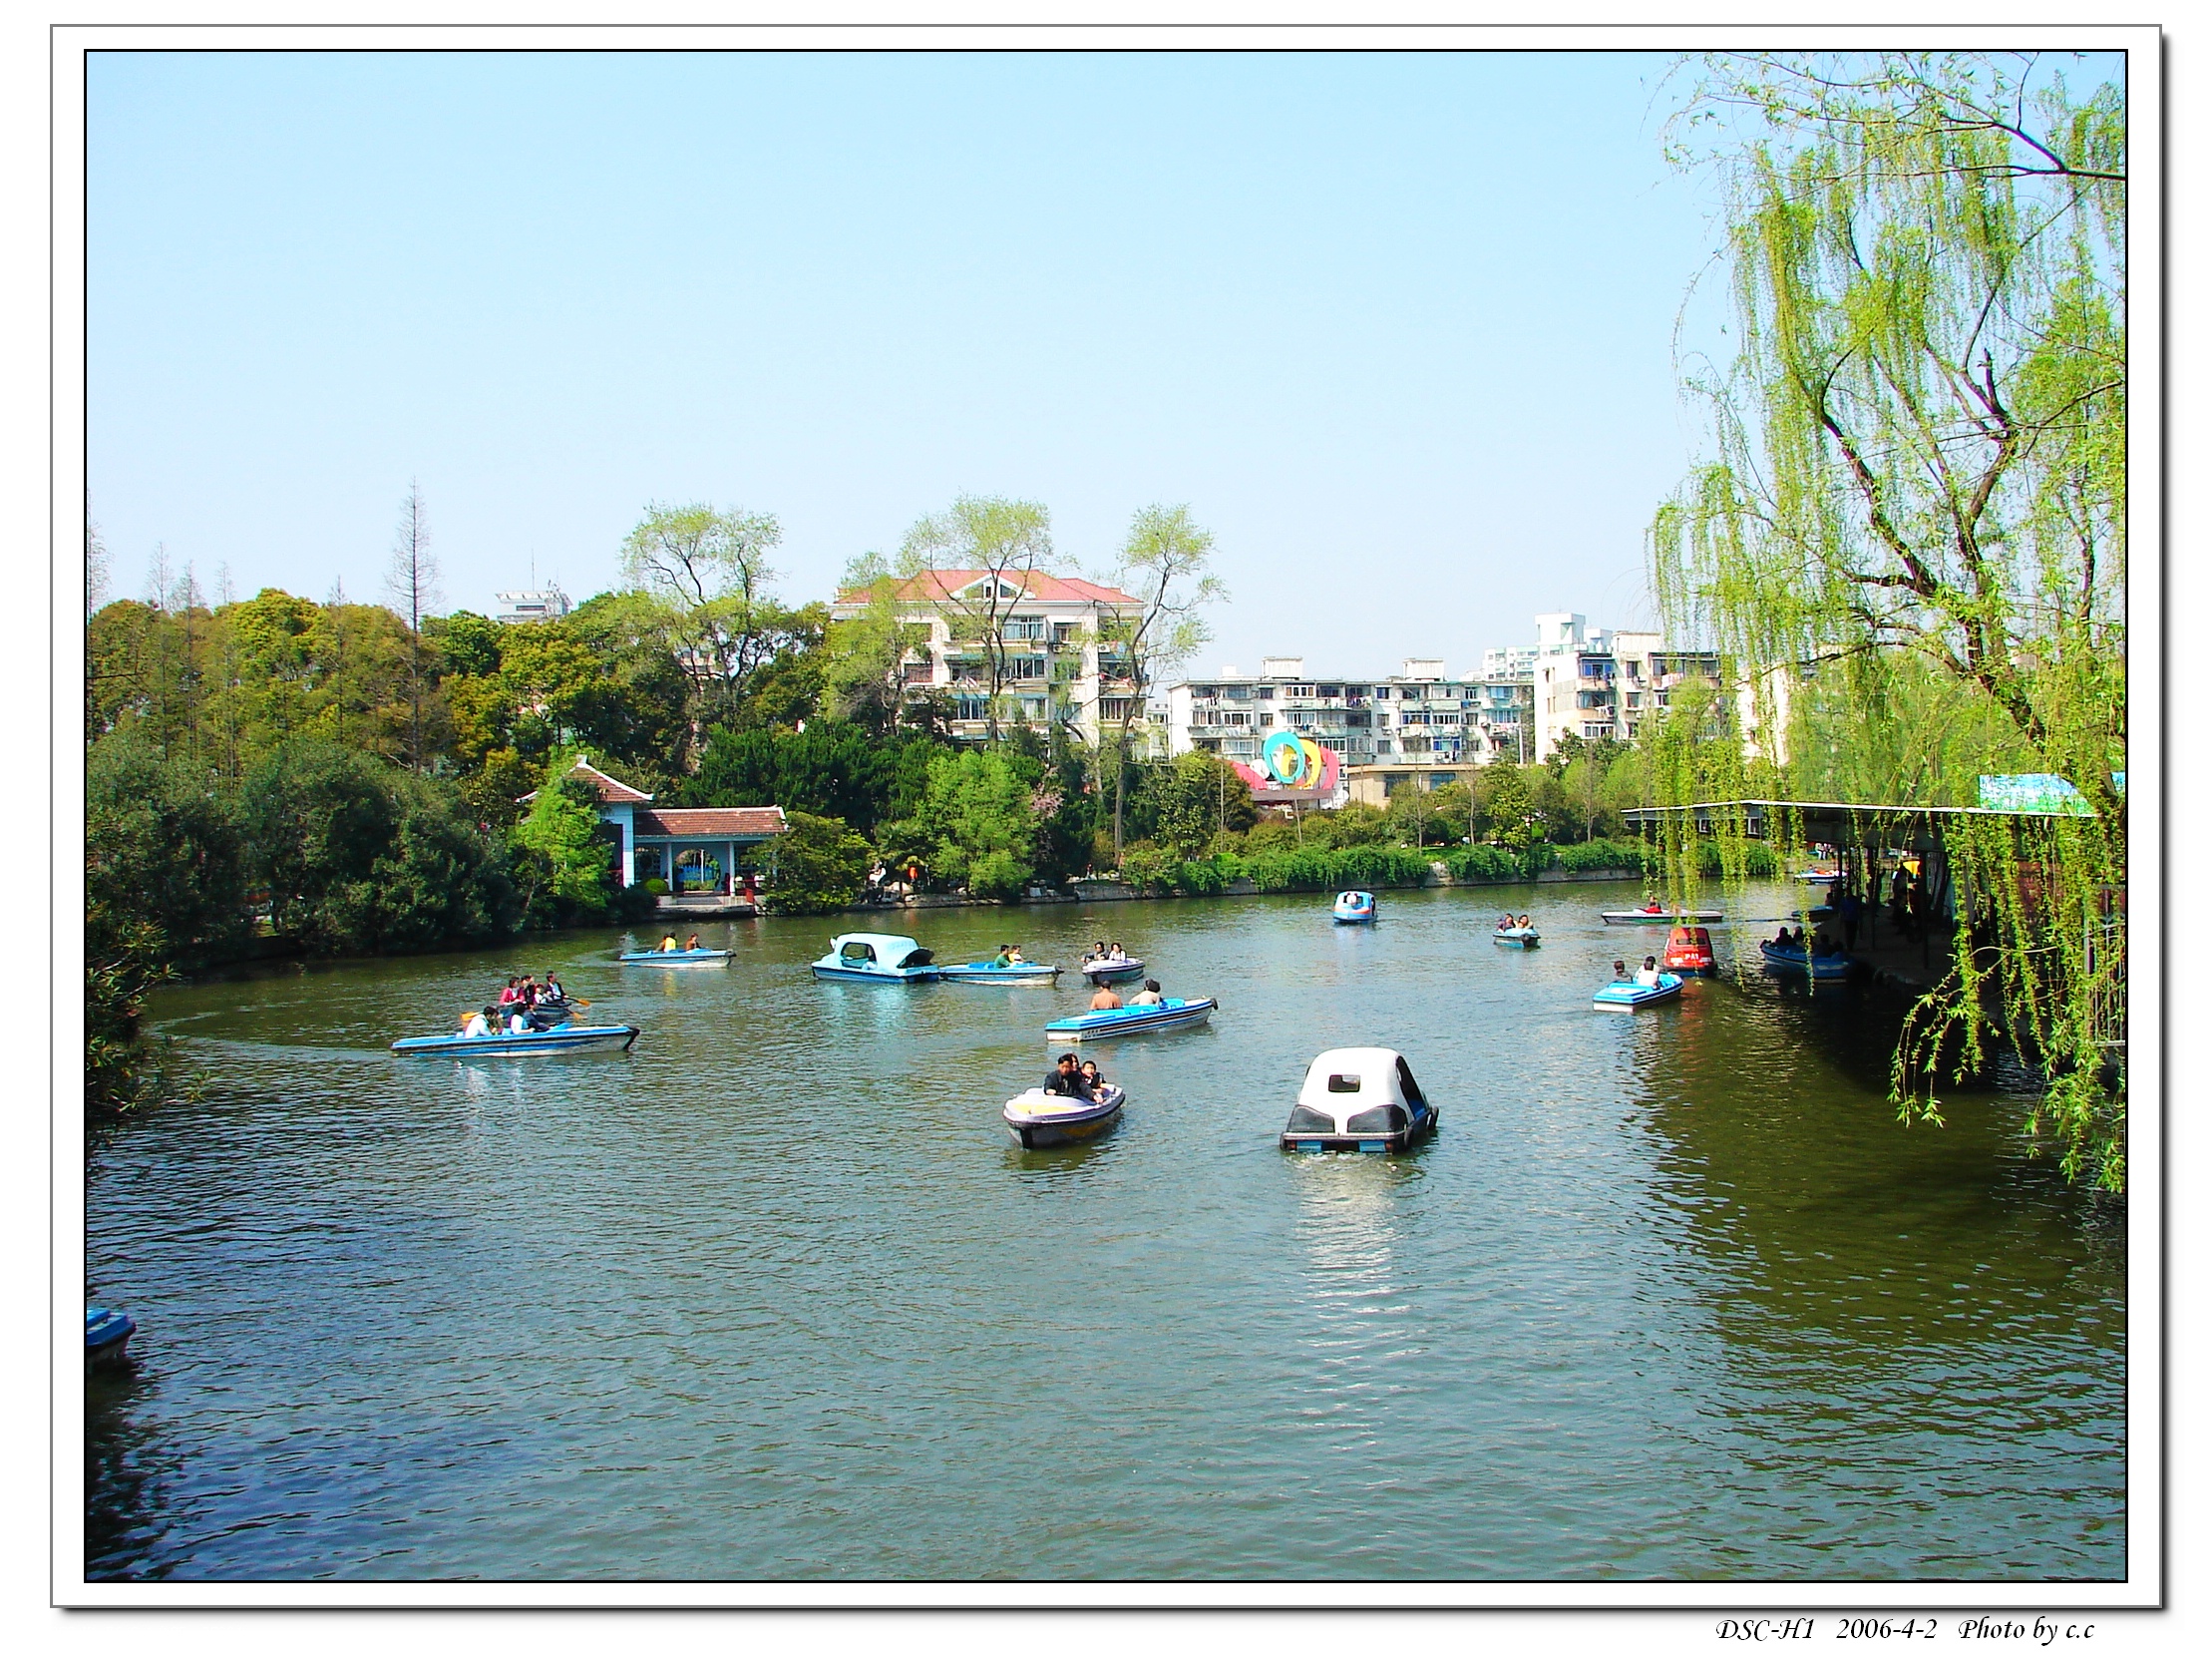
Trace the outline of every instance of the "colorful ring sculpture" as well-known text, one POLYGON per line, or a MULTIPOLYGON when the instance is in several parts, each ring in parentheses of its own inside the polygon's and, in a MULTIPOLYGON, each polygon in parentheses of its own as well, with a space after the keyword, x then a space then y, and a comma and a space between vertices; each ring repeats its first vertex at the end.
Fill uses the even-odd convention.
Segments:
POLYGON ((1262 749, 1264 780, 1275 787, 1329 790, 1333 788, 1339 763, 1337 754, 1293 730, 1279 730, 1268 737, 1262 749))

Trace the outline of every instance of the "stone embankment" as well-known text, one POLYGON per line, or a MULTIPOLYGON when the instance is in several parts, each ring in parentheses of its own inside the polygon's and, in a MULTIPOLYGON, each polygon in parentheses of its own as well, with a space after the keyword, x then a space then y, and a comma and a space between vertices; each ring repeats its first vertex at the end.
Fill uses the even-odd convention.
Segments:
MULTIPOLYGON (((1172 900, 1185 895, 1171 892, 1148 892, 1111 878, 1079 878, 1070 880, 1062 891, 1033 885, 1017 903, 1022 905, 1159 900, 1172 900)), ((1421 887, 1478 886, 1607 882, 1642 879, 1643 871, 1629 868, 1588 871, 1547 870, 1530 879, 1454 880, 1441 862, 1434 862, 1421 887)), ((1001 904, 1001 900, 972 898, 963 893, 903 895, 885 902, 851 906, 849 913, 880 912, 887 909, 911 909, 1001 904)), ((1250 877, 1229 882, 1217 896, 1260 895, 1258 886, 1250 877)))

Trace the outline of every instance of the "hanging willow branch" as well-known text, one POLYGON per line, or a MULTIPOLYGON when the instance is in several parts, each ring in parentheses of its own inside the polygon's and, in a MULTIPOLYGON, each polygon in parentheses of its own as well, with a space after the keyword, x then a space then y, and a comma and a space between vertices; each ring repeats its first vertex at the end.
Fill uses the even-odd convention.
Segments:
MULTIPOLYGON (((1975 821, 1946 837, 1961 895, 1957 970, 1913 1012, 1895 1061, 1892 1089, 1908 1118, 1941 1120, 1937 1087, 1979 1065, 1997 1028, 2042 1071, 2046 1089, 2029 1125, 2055 1137, 2067 1173, 2124 1189, 2125 737, 2125 121, 2122 89, 2108 82, 2077 99, 2056 66, 2029 56, 1963 54, 1721 56, 1684 61, 1688 93, 1668 128, 1670 155, 1721 182, 1735 358, 1682 379, 1708 418, 1709 456, 1655 517, 1655 583, 1671 628, 1717 648, 1754 731, 1790 730, 1786 772, 1854 773, 1860 803, 1938 803, 1926 789, 1979 756, 1986 768, 2056 773, 2079 791, 2080 816, 1975 821), (1848 723, 1861 764, 1807 749, 1811 703, 1848 723), (1941 741, 1907 722, 1940 709, 1941 741)), ((1682 788, 1723 783, 1726 764, 1666 762, 1653 781, 1661 802, 1686 804, 1682 788)), ((1669 888, 1693 889, 1696 871, 1674 833, 1666 845, 1669 888)), ((1741 868, 1740 823, 1719 822, 1722 869, 1741 868)))

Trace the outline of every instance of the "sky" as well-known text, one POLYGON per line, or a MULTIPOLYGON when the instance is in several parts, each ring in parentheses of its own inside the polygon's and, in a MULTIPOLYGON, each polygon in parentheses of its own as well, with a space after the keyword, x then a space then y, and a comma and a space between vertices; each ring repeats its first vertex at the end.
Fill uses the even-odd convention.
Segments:
POLYGON ((448 608, 489 611, 495 591, 553 577, 576 599, 618 584, 618 545, 650 504, 703 502, 777 516, 782 599, 827 598, 851 558, 896 549, 915 522, 966 492, 1041 501, 1069 571, 1105 574, 1135 511, 1188 503, 1228 590, 1194 671, 1301 653, 1313 672, 1386 673, 1412 655, 1473 669, 1486 645, 1533 642, 1535 613, 1575 610, 1602 626, 1652 622, 1644 531, 1693 459, 1697 432, 1676 391, 1675 320, 1715 243, 1704 186, 1661 160, 1667 58, 1627 54, 110 54, 94 55, 87 92, 90 500, 121 598, 141 596, 156 547, 207 588, 379 599, 404 496, 420 483, 448 608))

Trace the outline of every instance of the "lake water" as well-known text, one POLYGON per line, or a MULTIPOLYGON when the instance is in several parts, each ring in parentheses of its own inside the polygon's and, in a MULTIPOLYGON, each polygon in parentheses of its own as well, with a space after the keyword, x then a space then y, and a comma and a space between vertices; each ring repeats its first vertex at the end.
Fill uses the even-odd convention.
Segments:
MULTIPOLYGON (((1900 1127, 1881 1094, 1899 1001, 1878 991, 1693 980, 1678 1005, 1628 1015, 1590 1009, 1615 956, 1658 950, 1664 931, 1601 926, 1630 886, 1383 893, 1375 928, 1332 928, 1324 896, 920 912, 897 921, 765 920, 700 928, 739 953, 730 967, 618 968, 606 933, 479 955, 343 964, 170 988, 154 1011, 211 1086, 125 1129, 97 1160, 88 1222, 91 1289, 140 1318, 135 1374, 88 1384, 91 1574, 143 1578, 875 1578, 2108 1579, 2124 1575, 2122 1219, 2026 1156, 2009 1100, 1970 1094, 1941 1129, 1900 1127), (1148 959, 1168 993, 1219 997, 1211 1027, 1091 1047, 1130 1099, 1119 1131, 1086 1147, 1022 1153, 997 1110, 1048 1066, 1042 1024, 1082 1005, 1079 975, 1050 990, 817 983, 805 968, 838 929, 908 927, 944 960, 979 959, 1001 938, 1068 967, 1101 935, 1148 959), (1276 1142, 1307 1060, 1328 1045, 1397 1046, 1443 1111, 1440 1135, 1406 1157, 1285 1155, 1276 1142), (602 1016, 643 1027, 628 1055, 400 1060, 390 1039, 447 1029, 510 973, 552 966, 602 1016), (1538 952, 1494 948, 1488 929, 1508 897, 1545 931, 1538 952)), ((1777 888, 1747 906, 1774 917, 1793 899, 1777 888)))

